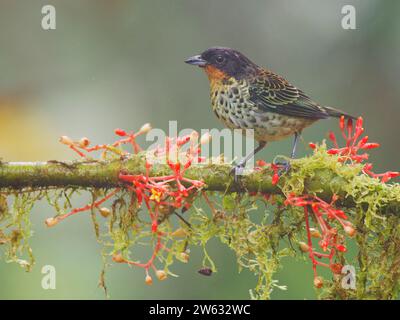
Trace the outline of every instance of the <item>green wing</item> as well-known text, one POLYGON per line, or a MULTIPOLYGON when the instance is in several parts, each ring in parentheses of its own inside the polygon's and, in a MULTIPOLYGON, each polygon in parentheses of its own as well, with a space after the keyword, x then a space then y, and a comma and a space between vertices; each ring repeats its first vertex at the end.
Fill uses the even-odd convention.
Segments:
POLYGON ((257 76, 250 80, 249 92, 251 101, 256 104, 261 112, 274 112, 284 115, 312 119, 322 119, 330 117, 327 111, 312 100, 300 90, 295 87, 279 76, 267 70, 262 70, 257 76))

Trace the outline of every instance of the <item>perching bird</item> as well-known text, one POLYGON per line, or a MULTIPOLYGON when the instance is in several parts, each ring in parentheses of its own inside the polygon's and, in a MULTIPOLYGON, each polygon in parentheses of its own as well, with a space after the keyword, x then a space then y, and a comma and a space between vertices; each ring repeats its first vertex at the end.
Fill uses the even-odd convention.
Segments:
POLYGON ((226 127, 233 129, 253 129, 255 138, 259 144, 257 148, 243 159, 235 168, 235 180, 240 173, 248 160, 252 158, 255 154, 266 146, 267 142, 280 140, 290 136, 294 136, 291 158, 295 157, 297 142, 302 130, 318 120, 327 118, 344 116, 350 119, 354 117, 340 110, 320 105, 312 100, 303 92, 278 75, 255 64, 238 51, 229 48, 219 47, 211 47, 199 55, 188 58, 185 62, 203 68, 208 76, 210 83, 212 108, 215 114, 226 127))

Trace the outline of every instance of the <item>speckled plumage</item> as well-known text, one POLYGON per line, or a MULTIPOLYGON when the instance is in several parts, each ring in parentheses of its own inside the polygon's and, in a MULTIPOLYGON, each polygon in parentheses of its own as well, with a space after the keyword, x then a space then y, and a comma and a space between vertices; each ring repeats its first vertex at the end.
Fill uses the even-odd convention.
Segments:
MULTIPOLYGON (((266 69, 260 67, 236 50, 220 47, 212 47, 201 54, 189 58, 185 62, 192 65, 196 65, 204 69, 208 76, 210 82, 211 102, 212 108, 215 114, 226 127, 233 129, 241 129, 244 134, 252 133, 258 142, 258 146, 250 153, 245 156, 233 169, 235 182, 238 182, 238 177, 243 174, 243 170, 248 160, 254 157, 256 153, 263 149, 269 141, 275 141, 294 136, 291 158, 295 158, 298 139, 302 130, 318 120, 333 117, 340 117, 355 118, 344 112, 330 107, 321 106, 313 101, 303 92, 278 75, 266 69), (252 131, 242 129, 253 129, 252 131)), ((286 162, 283 167, 286 172, 290 169, 290 163, 286 162)))
POLYGON ((254 129, 255 139, 261 142, 276 141, 301 132, 305 128, 320 119, 344 116, 354 118, 339 110, 321 106, 313 101, 300 90, 278 75, 255 64, 238 51, 229 48, 213 47, 205 51, 200 55, 187 60, 187 63, 198 65, 204 68, 210 82, 212 108, 215 114, 226 127, 233 129, 254 129))
POLYGON ((251 99, 249 80, 246 79, 238 80, 231 78, 220 82, 216 81, 210 82, 212 108, 215 114, 222 123, 229 128, 234 129, 253 129, 256 141, 274 141, 282 139, 292 135, 296 132, 300 132, 306 127, 316 120, 293 117, 261 109, 256 102, 251 99))

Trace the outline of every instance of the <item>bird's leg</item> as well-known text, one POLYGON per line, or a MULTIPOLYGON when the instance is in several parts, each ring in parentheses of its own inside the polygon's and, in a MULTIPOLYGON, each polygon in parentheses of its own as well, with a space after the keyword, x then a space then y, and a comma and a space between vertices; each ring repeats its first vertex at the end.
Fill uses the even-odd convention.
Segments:
POLYGON ((261 141, 257 147, 251 152, 242 159, 239 163, 239 164, 234 167, 231 172, 232 173, 234 174, 234 179, 237 184, 238 181, 238 176, 242 174, 245 166, 248 161, 255 156, 255 154, 259 152, 261 150, 266 146, 267 142, 261 141))
POLYGON ((296 151, 299 137, 300 137, 300 133, 296 132, 294 136, 294 138, 292 150, 291 155, 291 159, 294 159, 296 155, 296 151))
MULTIPOLYGON (((293 159, 295 159, 297 147, 298 142, 300 135, 300 133, 299 132, 295 132, 294 137, 292 149, 290 158, 293 159)), ((290 161, 287 161, 283 162, 277 162, 274 164, 283 165, 283 169, 282 169, 281 173, 289 171, 291 166, 290 163, 290 161)))

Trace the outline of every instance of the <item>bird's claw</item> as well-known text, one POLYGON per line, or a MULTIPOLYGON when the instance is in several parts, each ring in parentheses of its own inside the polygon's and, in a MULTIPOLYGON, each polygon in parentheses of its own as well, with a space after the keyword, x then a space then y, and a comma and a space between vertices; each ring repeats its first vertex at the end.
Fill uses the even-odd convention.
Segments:
POLYGON ((232 168, 230 174, 234 175, 234 181, 236 184, 239 183, 239 176, 243 175, 245 165, 241 164, 239 164, 232 168))
POLYGON ((282 161, 274 162, 274 165, 280 166, 281 167, 278 172, 279 177, 280 176, 285 173, 289 172, 290 168, 291 170, 291 165, 289 160, 285 160, 287 161, 282 161))

